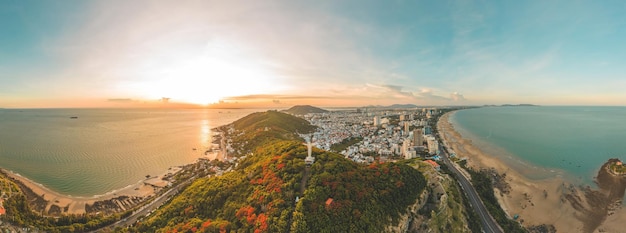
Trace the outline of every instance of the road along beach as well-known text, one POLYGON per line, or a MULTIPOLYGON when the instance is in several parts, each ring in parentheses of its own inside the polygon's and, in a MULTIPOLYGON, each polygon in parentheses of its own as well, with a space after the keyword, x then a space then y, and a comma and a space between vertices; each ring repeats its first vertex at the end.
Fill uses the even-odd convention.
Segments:
POLYGON ((511 187, 505 194, 498 189, 494 189, 500 205, 510 216, 519 215, 519 221, 525 226, 546 224, 554 225, 559 232, 593 232, 597 230, 604 230, 610 232, 618 232, 624 226, 618 219, 624 219, 626 215, 619 204, 609 203, 595 203, 593 198, 599 195, 589 195, 595 192, 606 193, 602 190, 593 190, 588 187, 581 187, 575 186, 560 177, 553 177, 541 179, 531 179, 523 175, 526 172, 513 169, 498 157, 488 153, 473 144, 471 140, 463 137, 450 122, 450 116, 456 112, 450 112, 441 117, 438 123, 439 134, 449 148, 455 151, 458 157, 467 158, 468 166, 474 169, 494 169, 500 174, 506 174, 504 179, 511 187), (607 209, 607 211, 595 211, 595 209, 607 209), (596 204, 605 204, 600 207, 596 204), (611 204, 611 208, 606 208, 611 204))

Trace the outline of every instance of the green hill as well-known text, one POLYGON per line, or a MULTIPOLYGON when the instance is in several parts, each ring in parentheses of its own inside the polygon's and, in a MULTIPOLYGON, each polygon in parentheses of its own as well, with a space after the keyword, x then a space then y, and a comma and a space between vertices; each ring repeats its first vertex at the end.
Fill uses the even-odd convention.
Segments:
POLYGON ((357 164, 335 153, 314 149, 313 154, 316 158, 316 162, 308 168, 304 162, 308 150, 294 133, 314 130, 312 126, 302 119, 286 114, 277 112, 253 113, 232 124, 238 136, 234 141, 245 140, 255 140, 246 144, 254 154, 241 159, 235 169, 220 176, 200 178, 144 221, 128 231, 133 232, 333 232, 382 232, 385 228, 399 218, 400 213, 404 212, 410 204, 414 203, 427 184, 421 173, 406 165, 391 163, 364 165, 357 164))
POLYGON ((283 133, 307 133, 315 131, 315 126, 310 125, 310 123, 304 119, 292 116, 281 112, 273 111, 268 111, 266 112, 261 112, 253 113, 234 122, 232 124, 236 130, 246 131, 249 132, 261 130, 271 130, 283 133))
POLYGON ((285 112, 296 115, 305 115, 309 113, 325 113, 329 111, 320 108, 309 105, 297 105, 283 111, 285 112))
POLYGON ((275 111, 268 111, 253 113, 234 122, 221 130, 227 132, 227 136, 231 137, 233 140, 232 146, 237 149, 239 155, 244 155, 250 152, 254 152, 255 148, 266 144, 270 144, 274 141, 283 140, 302 140, 297 133, 310 133, 315 131, 316 127, 312 125, 307 121, 301 118, 284 113, 275 111), (228 133, 227 127, 231 127, 236 131, 232 133, 228 133))

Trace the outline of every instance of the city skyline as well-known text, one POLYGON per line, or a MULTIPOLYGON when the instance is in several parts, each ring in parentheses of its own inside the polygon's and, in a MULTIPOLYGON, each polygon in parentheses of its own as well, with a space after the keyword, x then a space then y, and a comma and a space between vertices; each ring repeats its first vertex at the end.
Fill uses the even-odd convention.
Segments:
POLYGON ((361 1, 324 2, 286 1, 227 2, 221 1, 188 1, 184 3, 161 1, 3 1, 0 12, 0 63, 0 107, 88 107, 157 106, 162 97, 170 98, 170 105, 185 106, 189 104, 227 106, 284 106, 307 103, 323 106, 354 106, 404 104, 429 105, 467 105, 527 103, 545 105, 626 105, 626 93, 621 90, 626 84, 626 68, 619 62, 626 59, 626 45, 620 41, 626 36, 625 16, 621 13, 626 7, 624 2, 561 1, 485 2, 463 1, 395 1, 391 2, 361 1))

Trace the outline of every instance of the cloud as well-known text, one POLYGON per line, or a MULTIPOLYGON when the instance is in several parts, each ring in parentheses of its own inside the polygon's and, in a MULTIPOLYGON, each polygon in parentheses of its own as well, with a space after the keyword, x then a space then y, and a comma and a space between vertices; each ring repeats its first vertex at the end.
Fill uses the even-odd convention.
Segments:
POLYGON ((131 102, 135 100, 128 98, 110 98, 112 99, 107 99, 108 102, 131 102))
POLYGON ((465 100, 465 96, 457 92, 450 93, 448 97, 438 94, 432 88, 422 88, 418 91, 412 92, 414 91, 404 90, 410 88, 401 85, 387 84, 375 84, 367 83, 363 86, 359 87, 359 86, 337 90, 332 93, 338 98, 344 98, 348 97, 353 98, 359 98, 365 100, 371 99, 385 100, 389 103, 396 103, 401 102, 405 103, 432 104, 446 104, 455 101, 461 101, 465 100))
POLYGON ((362 85, 354 85, 350 86, 340 85, 335 88, 326 90, 312 90, 317 95, 295 94, 259 94, 236 96, 227 97, 222 99, 225 102, 233 103, 238 102, 261 102, 279 104, 292 104, 296 103, 305 104, 311 104, 322 103, 326 105, 336 105, 344 103, 355 106, 371 104, 378 105, 385 105, 401 103, 407 103, 427 105, 449 104, 453 102, 466 100, 464 96, 457 92, 452 93, 446 96, 442 95, 430 88, 423 88, 415 92, 409 91, 409 87, 405 87, 401 85, 389 84, 378 84, 366 83, 362 85))
POLYGON ((365 88, 367 92, 365 94, 372 96, 372 93, 374 97, 375 96, 385 98, 415 98, 415 95, 411 92, 407 91, 403 91, 403 87, 399 85, 390 85, 388 84, 378 85, 367 83, 365 88))
POLYGON ((464 96, 461 94, 457 92, 454 92, 450 94, 450 99, 454 101, 462 101, 466 100, 464 96))
POLYGON ((280 100, 311 99, 329 99, 333 97, 328 96, 324 96, 302 95, 290 95, 268 94, 254 94, 252 95, 248 95, 236 96, 226 97, 221 100, 226 101, 239 101, 258 100, 263 99, 270 100, 274 101, 275 100, 281 101, 280 100))
MULTIPOLYGON (((279 2, 242 4, 225 2, 189 1, 184 4, 146 1, 127 3, 123 9, 112 3, 97 3, 84 14, 90 17, 75 26, 76 30, 46 44, 50 51, 73 60, 72 66, 56 75, 91 92, 96 86, 109 96, 131 96, 135 99, 147 98, 140 91, 151 94, 150 98, 165 95, 180 99, 174 92, 159 93, 181 87, 165 84, 164 73, 179 83, 188 83, 209 93, 219 92, 214 88, 225 89, 211 83, 224 83, 211 75, 199 75, 192 69, 176 69, 176 65, 205 60, 232 61, 232 65, 254 64, 253 68, 266 72, 269 79, 267 88, 256 85, 241 85, 234 90, 222 91, 236 96, 221 98, 227 101, 241 101, 259 98, 268 100, 303 99, 319 100, 331 96, 335 98, 373 100, 393 100, 407 102, 442 100, 438 94, 413 92, 414 83, 424 81, 423 85, 434 86, 426 77, 412 78, 403 67, 423 67, 428 60, 413 61, 391 55, 379 56, 379 49, 404 51, 405 34, 396 32, 405 26, 382 27, 333 11, 334 4, 309 5, 305 8, 298 2, 279 2), (391 32, 399 38, 389 40, 384 32, 391 32), (259 95, 254 93, 279 93, 284 95, 259 95), (177 74, 178 70, 189 70, 184 74, 177 74), (369 83, 394 83, 374 85, 369 83), (189 78, 189 73, 198 77, 189 78), (151 88, 159 83, 158 88, 151 88), (209 80, 203 82, 196 79, 209 80)), ((188 92, 199 92, 198 88, 186 87, 188 92)), ((226 94, 218 93, 219 98, 226 94)))
POLYGON ((433 90, 426 88, 424 88, 414 95, 418 98, 423 100, 436 101, 444 101, 448 102, 455 101, 462 101, 466 100, 463 94, 457 93, 459 92, 454 92, 449 95, 449 97, 447 97, 435 94, 433 90))

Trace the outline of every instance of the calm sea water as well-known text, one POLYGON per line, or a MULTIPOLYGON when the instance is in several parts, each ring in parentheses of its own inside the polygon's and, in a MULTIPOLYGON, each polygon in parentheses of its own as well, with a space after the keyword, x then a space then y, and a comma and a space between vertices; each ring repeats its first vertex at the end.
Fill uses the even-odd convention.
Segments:
POLYGON ((586 184, 593 185, 593 179, 602 164, 610 158, 619 158, 626 159, 626 107, 492 107, 458 111, 451 119, 462 135, 469 138, 488 152, 500 157, 508 164, 528 177, 536 179, 559 176, 586 184))
POLYGON ((257 110, 172 109, 0 109, 0 167, 16 172, 55 191, 69 195, 85 197, 102 194, 134 184, 143 179, 148 175, 158 175, 166 172, 169 167, 191 163, 203 155, 205 150, 211 146, 211 129, 229 123, 257 110), (70 119, 75 115, 78 119, 70 119))

